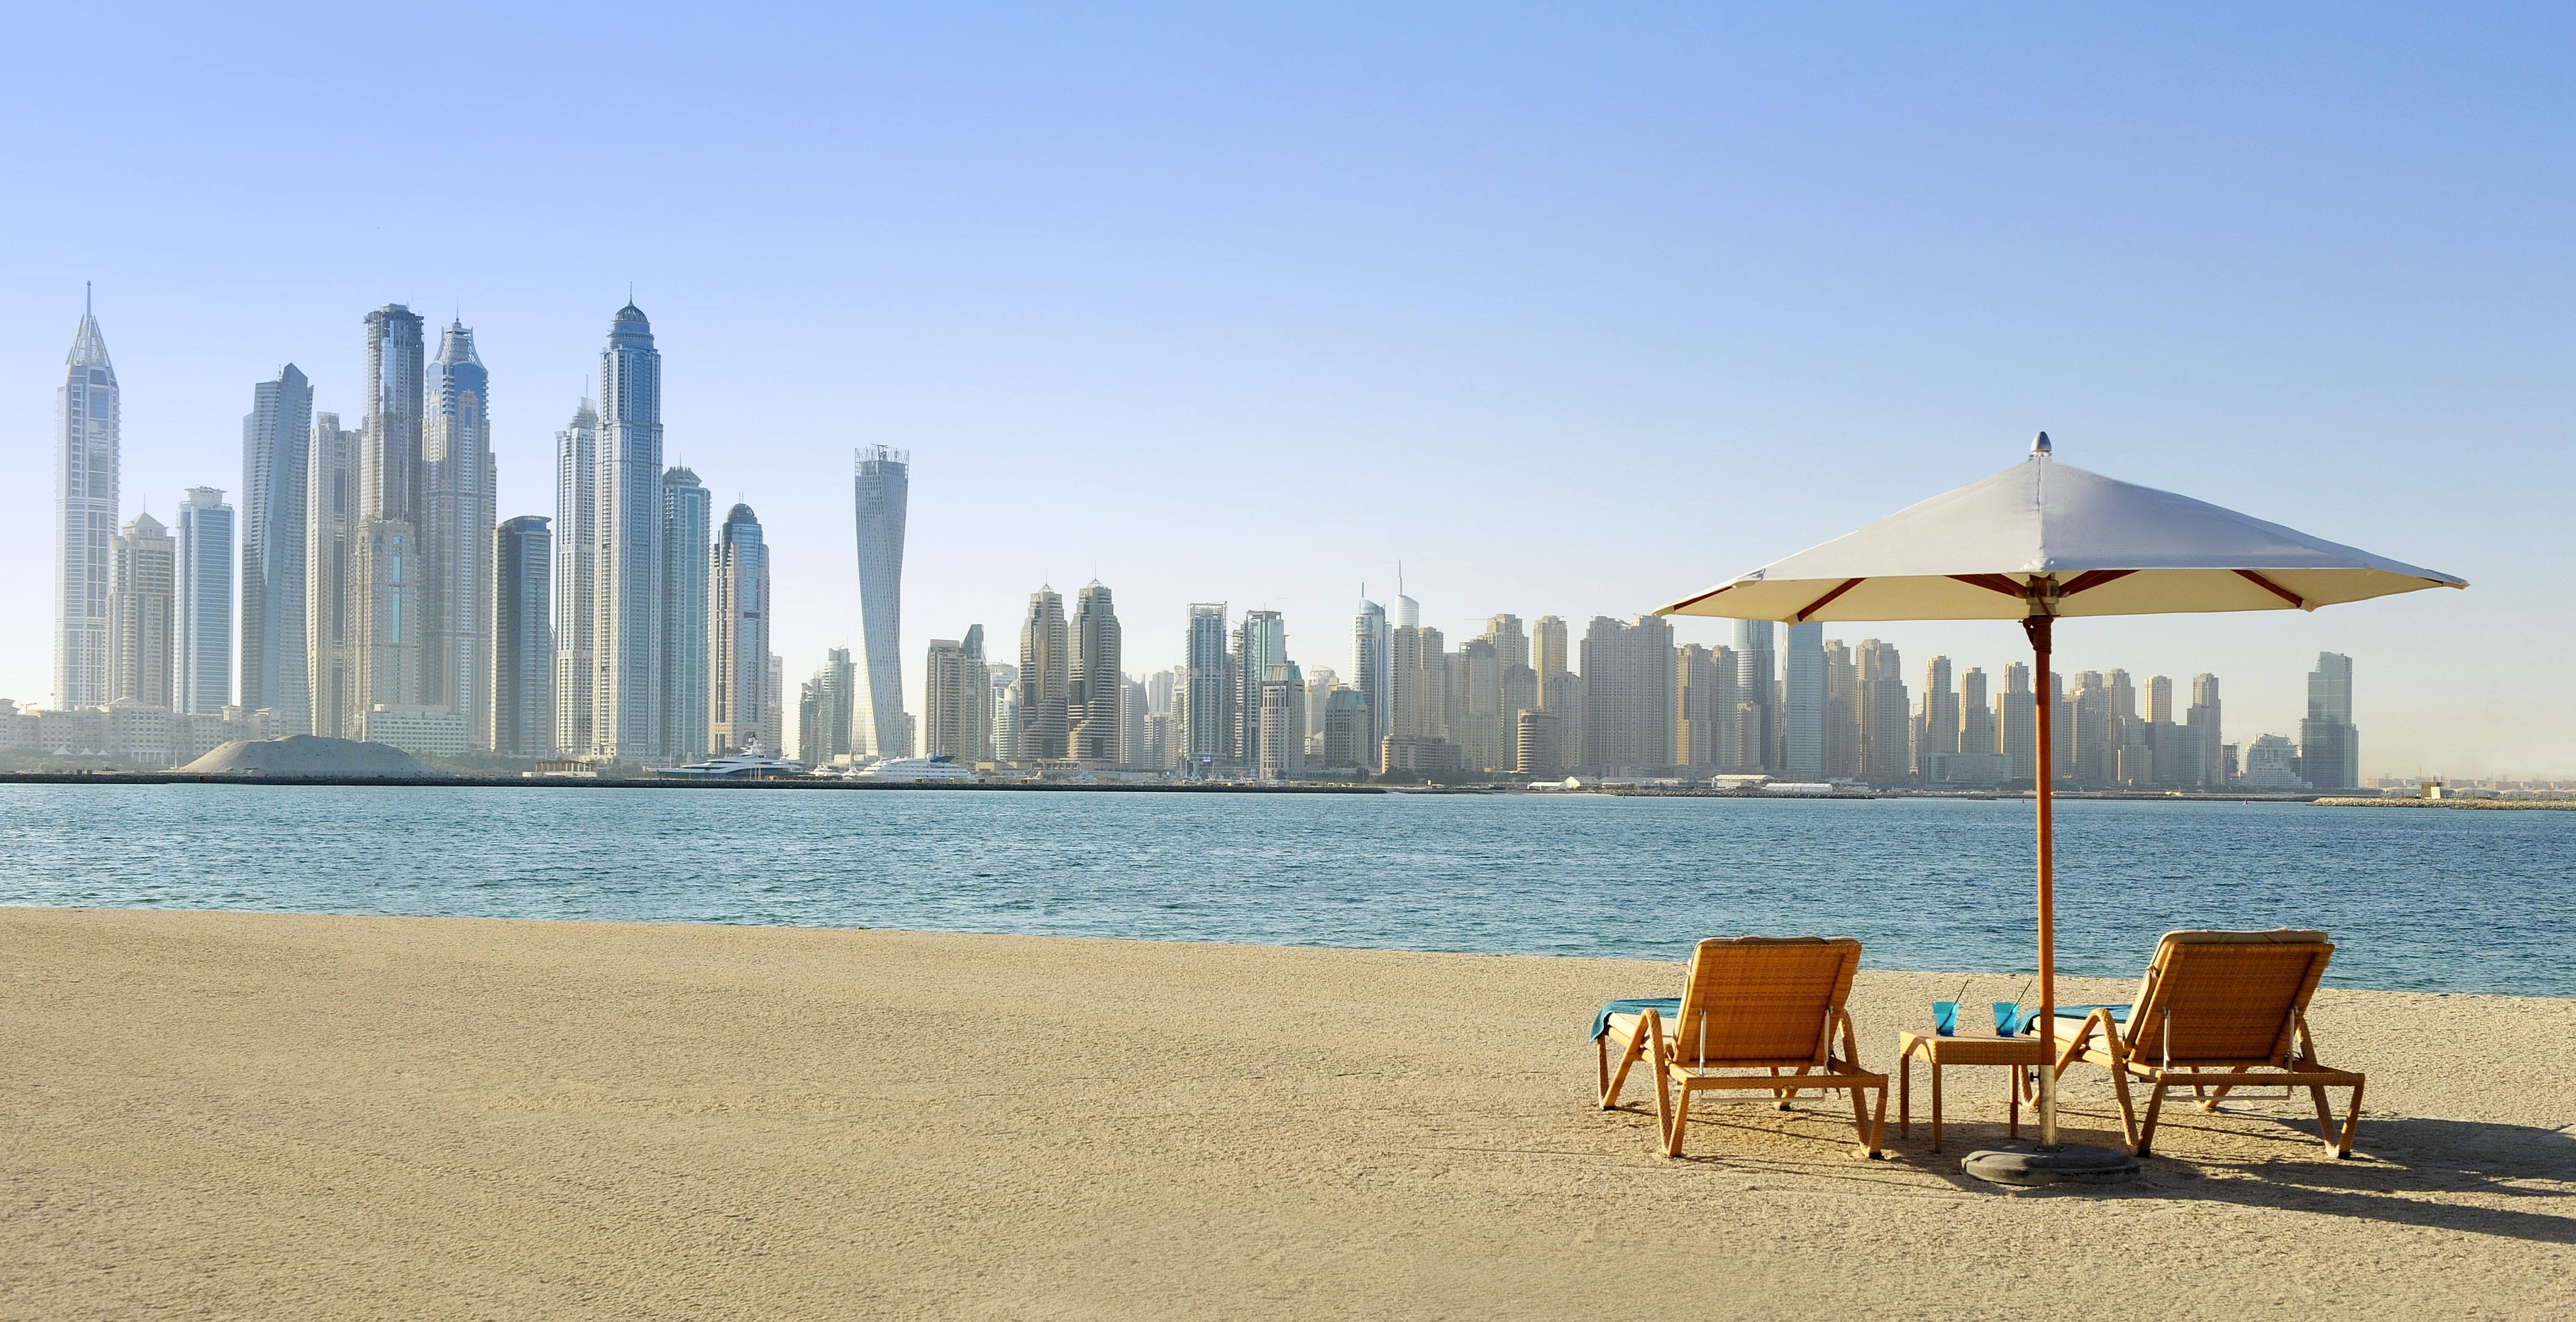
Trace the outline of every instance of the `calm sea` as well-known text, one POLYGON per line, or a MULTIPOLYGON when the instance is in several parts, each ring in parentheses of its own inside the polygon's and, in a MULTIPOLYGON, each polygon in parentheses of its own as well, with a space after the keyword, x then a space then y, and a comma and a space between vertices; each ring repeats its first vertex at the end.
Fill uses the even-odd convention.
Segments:
MULTIPOLYGON (((181 785, 140 787, 0 786, 0 904, 841 926, 1581 956, 1677 958, 1701 935, 1820 933, 1859 936, 1874 968, 2026 971, 2033 965, 2032 812, 2018 801, 1791 801, 1542 797, 241 787, 181 785)), ((2068 802, 2060 806, 2059 925, 2064 972, 2134 977, 2162 930, 2180 927, 2319 927, 2340 943, 2330 982, 2379 988, 2576 996, 2576 813, 2316 809, 2298 804, 2068 802)))

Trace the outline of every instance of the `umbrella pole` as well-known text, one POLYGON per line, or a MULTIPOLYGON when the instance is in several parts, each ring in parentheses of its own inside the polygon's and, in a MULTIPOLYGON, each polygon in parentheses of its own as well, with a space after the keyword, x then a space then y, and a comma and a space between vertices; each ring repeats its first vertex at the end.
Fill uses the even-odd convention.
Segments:
POLYGON ((2053 709, 2051 675, 2052 617, 2036 616, 2023 620, 2035 654, 2034 700, 2036 711, 2036 832, 2037 836, 2038 1034, 2044 1057, 2038 1073, 2038 1107, 2041 1148, 2057 1149, 2057 1078, 2054 1034, 2053 867, 2053 709))

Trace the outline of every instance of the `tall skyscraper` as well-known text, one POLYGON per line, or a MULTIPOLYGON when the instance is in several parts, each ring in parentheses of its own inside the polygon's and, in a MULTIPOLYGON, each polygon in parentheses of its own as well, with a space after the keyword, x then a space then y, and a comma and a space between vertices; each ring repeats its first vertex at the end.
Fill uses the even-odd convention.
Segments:
POLYGON ((490 725, 485 741, 492 752, 512 758, 543 758, 553 754, 557 719, 553 688, 556 671, 550 580, 553 557, 552 534, 547 516, 525 515, 501 522, 495 530, 492 560, 495 572, 489 625, 490 725))
POLYGON ((1997 738, 1994 708, 1989 705, 1987 677, 1981 668, 1972 667, 1960 676, 1958 750, 1965 753, 1990 754, 2002 751, 1997 738))
MULTIPOLYGON (((784 747, 785 731, 784 679, 785 671, 783 657, 773 653, 766 658, 763 704, 768 717, 762 736, 762 748, 774 752, 784 747)), ((906 748, 910 746, 911 734, 908 721, 903 737, 906 748)))
POLYGON ((1763 620, 1737 620, 1734 624, 1733 649, 1737 655, 1739 720, 1741 750, 1738 771, 1750 773, 1778 770, 1773 761, 1773 749, 1778 733, 1775 699, 1775 630, 1772 622, 1763 620))
POLYGON ((597 412, 588 398, 581 399, 567 429, 557 433, 554 599, 554 690, 553 742, 555 749, 572 756, 586 755, 593 749, 593 691, 596 678, 595 633, 597 621, 597 412))
POLYGON ((1070 662, 1067 693, 1069 757, 1086 767, 1103 768, 1121 766, 1123 679, 1120 625, 1114 611, 1111 591, 1095 580, 1081 589, 1070 629, 1070 662))
MULTIPOLYGON (((1675 765, 1701 774, 1715 766, 1715 711, 1712 704, 1718 690, 1708 649, 1696 643, 1679 647, 1676 656, 1676 729, 1674 753, 1675 765)), ((1730 699, 1727 715, 1732 716, 1732 675, 1725 686, 1730 699)))
POLYGON ((1449 660, 1442 631, 1414 624, 1398 625, 1390 634, 1388 681, 1389 697, 1388 735, 1451 739, 1456 736, 1449 722, 1449 660))
POLYGON ((1014 740, 1017 759, 1025 763, 1065 759, 1069 718, 1070 640, 1061 596, 1047 587, 1032 594, 1022 627, 1019 671, 1018 724, 1014 740))
POLYGON ((1786 630, 1780 719, 1783 773, 1797 781, 1812 782, 1824 779, 1827 703, 1822 623, 1811 621, 1790 624, 1786 630))
POLYGON ((1202 768, 1232 759, 1235 690, 1231 682, 1231 661, 1227 647, 1227 606, 1221 603, 1193 603, 1189 609, 1185 667, 1188 675, 1181 698, 1183 727, 1182 752, 1185 763, 1202 768))
POLYGON ((305 583, 306 687, 313 707, 309 732, 325 737, 358 738, 361 713, 365 710, 356 651, 363 604, 355 577, 361 564, 360 529, 365 520, 361 457, 364 446, 363 432, 341 429, 337 413, 316 412, 307 448, 305 583))
POLYGON ((1565 620, 1553 615, 1539 617, 1532 627, 1533 667, 1538 673, 1542 686, 1550 676, 1568 671, 1570 665, 1569 634, 1565 620))
POLYGON ((828 648, 826 662, 803 687, 799 718, 799 737, 796 754, 809 768, 822 768, 851 753, 851 733, 855 720, 857 693, 856 667, 847 648, 828 648))
POLYGON ((1837 638, 1823 643, 1826 698, 1824 774, 1828 780, 1852 780, 1862 777, 1859 670, 1850 648, 1837 638))
POLYGON ((1863 639, 1855 653, 1860 699, 1861 777, 1877 785, 1902 784, 1911 777, 1913 762, 1910 736, 1911 712, 1901 673, 1901 657, 1897 648, 1875 639, 1863 639))
POLYGON ((401 305, 390 304, 367 314, 367 417, 359 452, 360 481, 364 496, 349 582, 357 716, 373 705, 410 706, 421 703, 423 603, 429 589, 419 546, 424 349, 421 319, 401 305))
POLYGON ((291 363, 282 367, 276 380, 255 384, 253 408, 243 419, 243 472, 240 562, 240 704, 247 709, 274 711, 279 729, 300 734, 312 729, 308 644, 308 525, 312 392, 304 375, 291 363))
POLYGON ((750 736, 766 728, 769 714, 761 697, 764 659, 770 652, 771 569, 761 526, 747 504, 733 506, 715 540, 712 562, 708 634, 711 657, 708 708, 712 729, 711 743, 720 750, 745 748, 750 736))
POLYGON ((1288 662, 1283 619, 1278 611, 1248 610, 1235 633, 1231 672, 1238 686, 1234 698, 1238 726, 1233 733, 1232 757, 1243 764, 1257 766, 1261 743, 1261 691, 1273 667, 1288 662))
POLYGON ((1368 749, 1375 750, 1390 727, 1389 675, 1391 663, 1391 632, 1385 609, 1363 596, 1353 621, 1352 683, 1364 708, 1364 735, 1368 749))
POLYGON ((2307 713, 2300 726, 2300 761, 2302 777, 2316 790, 2331 792, 2359 787, 2358 732, 2352 720, 2352 664, 2349 655, 2321 652, 2316 669, 2309 673, 2307 713))
POLYGON ((865 688, 864 718, 869 722, 868 749, 881 757, 910 756, 909 741, 897 746, 891 736, 909 726, 904 717, 899 635, 900 599, 908 502, 909 452, 871 445, 855 452, 855 492, 865 688))
POLYGON ((476 354, 472 334, 458 320, 442 333, 439 356, 429 365, 422 439, 419 539, 425 574, 422 615, 421 702, 464 715, 470 740, 481 746, 491 732, 490 620, 497 518, 487 373, 476 354))
POLYGON ((176 548, 164 525, 147 514, 139 514, 110 540, 108 610, 110 624, 108 661, 112 678, 106 696, 108 702, 125 701, 167 709, 173 707, 173 630, 176 548))
POLYGON ((660 358, 646 316, 631 303, 616 312, 601 359, 601 403, 596 465, 594 590, 592 754, 618 763, 656 760, 665 750, 659 720, 665 694, 660 613, 664 603, 662 530, 664 526, 660 358))
POLYGON ((1673 764, 1675 658, 1670 625, 1658 616, 1640 616, 1628 623, 1598 616, 1591 622, 1581 646, 1585 701, 1582 733, 1585 747, 1581 762, 1608 775, 1660 775, 1673 764))
POLYGON ((2037 697, 2032 688, 2032 671, 2028 664, 2016 662, 2007 667, 2005 692, 1996 699, 1994 720, 2001 751, 2007 759, 2008 775, 2013 782, 2035 786, 2037 774, 2037 746, 2036 741, 2037 697))
POLYGON ((961 645, 969 676, 976 680, 976 688, 967 695, 967 726, 962 740, 964 760, 990 761, 995 759, 996 712, 995 707, 996 687, 993 682, 982 625, 970 625, 961 645))
MULTIPOLYGON (((662 758, 671 766, 703 761, 709 750, 710 617, 709 594, 711 495, 690 469, 676 466, 662 474, 661 583, 663 599, 659 614, 662 655, 658 670, 662 687, 657 724, 662 733, 662 758)), ((768 653, 765 644, 743 660, 752 680, 750 719, 736 734, 759 732, 766 709, 757 706, 768 653)))
POLYGON ((2222 705, 2218 678, 2213 674, 2203 673, 2192 680, 2191 703, 2186 715, 2187 724, 2201 728, 2200 747, 2202 762, 2199 783, 2208 788, 2222 787, 2226 782, 2223 766, 2222 705))
POLYGON ((1271 666, 1260 691, 1256 772, 1262 780, 1288 780, 1304 773, 1304 679, 1297 666, 1285 661, 1271 666))
POLYGON ((932 640, 926 662, 923 752, 930 757, 947 756, 964 765, 990 758, 989 735, 992 687, 984 654, 981 625, 971 627, 965 640, 932 640))
POLYGON ((119 386, 98 324, 87 306, 66 359, 65 383, 58 390, 56 429, 56 564, 53 674, 54 704, 59 709, 105 705, 111 692, 109 599, 112 574, 110 544, 117 532, 121 419, 119 386))
POLYGON ((1960 728, 1959 699, 1952 685, 1952 662, 1945 656, 1935 656, 1927 663, 1922 707, 1914 731, 1916 774, 1928 777, 1933 755, 1957 753, 1960 728))
POLYGON ((178 510, 175 568, 177 595, 177 712, 218 715, 233 702, 232 679, 234 608, 235 511, 218 488, 191 488, 178 510))

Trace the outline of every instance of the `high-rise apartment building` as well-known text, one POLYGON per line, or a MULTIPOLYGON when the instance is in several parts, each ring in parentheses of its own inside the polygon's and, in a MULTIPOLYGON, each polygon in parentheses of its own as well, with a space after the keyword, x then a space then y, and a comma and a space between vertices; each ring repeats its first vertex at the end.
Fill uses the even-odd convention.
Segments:
POLYGON ((1364 734, 1369 748, 1375 749, 1389 728, 1390 714, 1389 670, 1391 663, 1391 630, 1385 610, 1363 596, 1353 621, 1352 686, 1364 709, 1364 734))
POLYGON ((855 452, 855 493, 862 624, 862 646, 866 695, 861 717, 868 723, 867 749, 881 758, 910 756, 910 740, 892 737, 910 726, 904 718, 899 639, 900 597, 908 506, 909 452, 871 445, 855 452))
POLYGON ((361 456, 365 441, 362 432, 341 429, 337 413, 316 412, 307 447, 305 574, 305 672, 312 709, 309 733, 325 737, 357 739, 365 704, 356 652, 363 603, 356 578, 362 560, 360 527, 365 521, 361 456))
POLYGON ((2222 705, 2218 678, 2213 674, 2203 673, 2192 680, 2191 704, 2186 713, 2186 723, 2201 729, 2200 742, 2202 765, 2199 778, 2202 785, 2212 788, 2222 788, 2226 782, 2223 761, 2222 705))
POLYGON ((1304 773, 1304 678, 1295 664, 1284 661, 1271 666, 1260 691, 1256 769, 1261 779, 1271 781, 1291 779, 1304 773))
MULTIPOLYGON (((690 468, 674 467, 662 475, 660 640, 663 653, 657 669, 662 687, 656 725, 662 733, 661 760, 672 766, 702 761, 709 753, 710 617, 711 494, 690 468)), ((741 660, 754 684, 750 696, 755 703, 766 673, 766 642, 741 660)), ((754 709, 736 737, 743 737, 764 730, 765 709, 754 709)))
POLYGON ((117 533, 121 423, 120 389, 95 316, 86 306, 66 361, 64 384, 58 389, 56 428, 56 537, 53 699, 56 709, 103 706, 111 697, 110 626, 111 542, 117 533))
MULTIPOLYGON (((762 735, 762 749, 773 752, 783 748, 786 734, 784 691, 785 666, 783 657, 772 652, 766 659, 763 701, 767 719, 762 735)), ((908 750, 911 745, 912 735, 908 719, 903 735, 903 744, 908 750)))
MULTIPOLYGON (((1679 647, 1676 654, 1675 732, 1674 765, 1695 774, 1704 774, 1718 767, 1715 758, 1717 719, 1716 699, 1720 687, 1709 650, 1698 643, 1679 647)), ((1728 699, 1727 716, 1732 719, 1733 675, 1729 674, 1723 687, 1728 699)))
POLYGON ((1956 745, 1961 752, 1983 754, 2001 752, 1996 733, 1995 712, 1989 701, 1988 678, 1981 668, 1971 667, 1959 676, 1958 714, 1960 723, 1956 745))
POLYGON ((175 570, 176 578, 177 712, 218 716, 233 702, 232 681, 234 606, 235 511, 218 488, 190 488, 178 510, 175 570))
POLYGON ((421 702, 463 715, 473 745, 482 746, 491 733, 490 620, 497 510, 487 371, 476 356, 472 332, 457 321, 442 333, 439 355, 429 365, 421 439, 419 542, 426 577, 422 613, 421 702))
POLYGON ((1229 653, 1226 603, 1193 603, 1189 608, 1185 657, 1186 681, 1181 694, 1182 756, 1184 763, 1202 769, 1231 760, 1235 721, 1232 661, 1229 653))
POLYGON ((1014 742, 1017 760, 1028 763, 1065 759, 1069 726, 1070 636, 1061 596, 1047 587, 1031 595, 1021 632, 1017 725, 1014 742))
POLYGON ((590 399, 581 399, 568 427, 556 434, 556 489, 554 597, 554 747, 567 755, 582 756, 593 750, 593 693, 597 670, 594 642, 597 619, 597 583, 598 415, 590 399))
POLYGON ((1922 703, 1913 734, 1915 772, 1918 777, 1929 779, 1934 757, 1957 753, 1961 720, 1958 695, 1952 684, 1952 662, 1945 656, 1934 656, 1926 665, 1922 703))
POLYGON ((2352 664, 2349 655, 2321 652, 2315 669, 2307 676, 2307 714, 2300 723, 2300 768, 2302 777, 2315 789, 2328 792, 2344 791, 2359 787, 2358 733, 2352 719, 2352 664))
POLYGON ((173 708, 173 633, 177 546, 162 524, 147 514, 137 514, 111 541, 109 552, 108 614, 110 623, 108 660, 111 678, 106 700, 129 702, 165 709, 173 708))
POLYGON ((711 728, 710 742, 715 749, 744 749, 750 738, 767 730, 770 719, 766 698, 765 667, 771 641, 771 567, 761 525, 748 505, 734 505, 714 540, 710 573, 708 714, 711 728))
POLYGON ((1288 662, 1283 619, 1278 611, 1247 610, 1234 634, 1230 673, 1238 685, 1234 698, 1237 726, 1232 735, 1232 761, 1257 767, 1261 745, 1262 691, 1272 667, 1288 662))
POLYGON ((357 717, 377 705, 407 709, 421 704, 423 603, 429 587, 419 543, 425 356, 422 319, 400 304, 389 304, 366 314, 367 413, 358 456, 363 501, 349 582, 357 717))
POLYGON ((1595 617, 1580 646, 1585 695, 1582 762, 1608 775, 1660 775, 1673 764, 1675 658, 1670 625, 1660 617, 1642 615, 1625 624, 1608 617, 1595 617))
POLYGON ((1532 627, 1532 664, 1538 675, 1542 686, 1549 677, 1570 669, 1569 634, 1565 620, 1553 615, 1539 617, 1532 627))
POLYGON ((1762 620, 1737 620, 1734 624, 1733 649, 1737 658, 1740 762, 1733 770, 1748 773, 1775 771, 1774 746, 1778 733, 1775 700, 1775 632, 1773 622, 1762 620))
POLYGON ((826 662, 801 689, 796 756, 809 768, 822 768, 852 753, 851 735, 856 719, 857 687, 856 667, 848 648, 828 648, 826 662))
POLYGON ((527 514, 499 523, 494 535, 491 619, 485 632, 490 639, 490 727, 483 742, 494 753, 511 758, 544 758, 553 754, 557 715, 553 691, 556 668, 550 574, 554 557, 549 518, 527 514))
POLYGON ((1018 760, 1017 733, 1020 723, 1018 704, 1018 667, 1008 662, 996 662, 987 660, 987 669, 992 689, 993 760, 1009 764, 1018 760))
POLYGON ((1814 782, 1825 778, 1826 709, 1827 705, 1822 623, 1810 621, 1790 624, 1784 634, 1780 714, 1781 771, 1795 781, 1814 782))
POLYGON ((280 369, 277 379, 255 384, 252 411, 243 418, 243 480, 241 510, 239 611, 240 705, 251 711, 274 711, 277 729, 304 734, 313 728, 308 665, 308 488, 313 417, 311 386, 291 362, 280 369))
POLYGON ((608 761, 640 763, 660 759, 666 747, 659 724, 666 693, 661 668, 665 657, 662 630, 665 507, 662 493, 664 437, 659 356, 646 315, 630 303, 615 314, 601 358, 599 428, 596 444, 592 754, 608 761))
POLYGON ((1068 756, 1085 768, 1110 768, 1122 765, 1124 683, 1121 632, 1110 590, 1095 580, 1078 592, 1075 614, 1069 625, 1069 661, 1066 693, 1068 756))
POLYGON ((1586 704, 1584 676, 1570 669, 1548 675, 1541 683, 1541 710, 1554 718, 1557 759, 1561 767, 1570 771, 1579 764, 1585 744, 1582 721, 1586 704))
POLYGON ((979 710, 989 699, 990 683, 980 656, 970 657, 962 640, 934 639, 929 644, 925 670, 925 694, 923 716, 923 753, 933 757, 948 757, 962 764, 972 764, 980 757, 975 731, 979 710))
POLYGON ((2031 686, 2031 666, 2017 662, 2007 666, 2005 691, 1995 701, 1994 723, 2001 753, 2007 758, 2008 778, 2015 783, 2036 786, 2037 768, 2036 722, 2037 718, 2036 696, 2031 686))
POLYGON ((982 625, 970 625, 961 644, 969 674, 976 682, 966 695, 966 725, 961 742, 963 751, 958 755, 965 761, 986 763, 995 759, 996 708, 997 687, 993 684, 982 625))
POLYGON ((1910 779, 1914 762, 1911 744, 1911 711, 1901 672, 1901 656, 1896 648, 1877 639, 1863 639, 1855 653, 1860 705, 1860 773, 1862 778, 1877 785, 1901 784, 1910 779))

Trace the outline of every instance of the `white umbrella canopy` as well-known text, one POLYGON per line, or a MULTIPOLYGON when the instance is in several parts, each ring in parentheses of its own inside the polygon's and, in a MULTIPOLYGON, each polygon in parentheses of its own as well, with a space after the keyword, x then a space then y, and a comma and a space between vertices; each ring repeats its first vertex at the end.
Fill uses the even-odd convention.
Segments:
POLYGON ((1788 621, 1961 620, 2312 609, 2436 586, 2466 588, 2464 580, 2361 551, 2186 497, 2120 481, 2052 461, 2043 435, 2030 460, 1662 608, 1658 614, 1788 621))
MULTIPOLYGON (((2026 462, 1662 608, 1656 614, 1800 622, 2004 619, 2021 621, 2034 650, 2037 768, 2039 1037, 2043 1053, 2054 1060, 2053 822, 2052 705, 2046 699, 2054 619, 2069 617, 2305 609, 2436 587, 2466 588, 2464 579, 2377 556, 2192 499, 2055 463, 2043 431, 2026 462)), ((2057 1151, 2055 1069, 2039 1069, 2041 1146, 2057 1151)))

